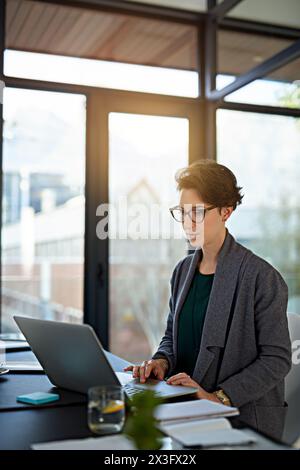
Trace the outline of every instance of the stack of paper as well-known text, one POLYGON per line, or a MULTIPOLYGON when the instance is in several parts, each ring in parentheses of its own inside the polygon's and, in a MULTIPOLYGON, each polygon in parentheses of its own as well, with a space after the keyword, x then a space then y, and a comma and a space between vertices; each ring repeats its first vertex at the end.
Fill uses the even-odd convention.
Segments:
POLYGON ((228 420, 224 418, 214 419, 193 421, 189 421, 184 423, 170 424, 161 423, 159 427, 166 434, 179 442, 184 446, 189 447, 205 447, 228 446, 249 444, 255 442, 254 438, 243 431, 232 428, 228 420))
POLYGON ((195 420, 212 418, 223 417, 231 417, 239 414, 238 408, 223 405, 209 400, 201 399, 202 400, 182 401, 184 402, 169 403, 163 404, 157 407, 155 414, 156 419, 165 423, 180 422, 190 420, 195 420))

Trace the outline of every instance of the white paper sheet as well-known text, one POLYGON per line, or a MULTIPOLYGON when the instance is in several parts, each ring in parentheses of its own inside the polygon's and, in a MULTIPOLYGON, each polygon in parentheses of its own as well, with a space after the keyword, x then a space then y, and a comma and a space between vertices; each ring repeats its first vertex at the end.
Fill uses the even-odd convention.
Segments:
POLYGON ((24 362, 16 361, 6 361, 6 362, 5 366, 11 371, 43 371, 43 369, 39 362, 35 361, 22 361, 24 362))
POLYGON ((202 420, 194 421, 190 421, 182 423, 169 423, 161 422, 159 426, 161 430, 167 434, 176 438, 180 437, 184 433, 191 434, 195 432, 208 432, 212 430, 223 429, 231 429, 231 425, 229 421, 225 418, 218 418, 214 419, 202 420))
POLYGON ((31 448, 35 450, 135 450, 133 443, 123 435, 111 435, 109 436, 80 439, 70 440, 56 441, 45 443, 40 443, 32 444, 31 448))
POLYGON ((28 342, 19 340, 13 341, 14 340, 10 340, 8 341, 2 341, 2 344, 4 344, 6 350, 13 349, 25 348, 29 348, 29 346, 28 342))
POLYGON ((227 406, 213 402, 209 400, 202 399, 200 400, 196 400, 172 403, 168 403, 158 406, 155 412, 155 417, 160 421, 171 422, 177 420, 182 420, 193 419, 195 420, 220 417, 227 417, 240 414, 237 408, 227 406))

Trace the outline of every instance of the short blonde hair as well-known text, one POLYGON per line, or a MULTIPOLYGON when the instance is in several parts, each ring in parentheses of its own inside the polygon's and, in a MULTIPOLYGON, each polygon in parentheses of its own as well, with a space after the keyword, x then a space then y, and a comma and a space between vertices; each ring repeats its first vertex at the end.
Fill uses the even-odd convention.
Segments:
POLYGON ((188 166, 177 171, 175 177, 178 190, 187 189, 192 189, 196 190, 198 194, 204 202, 210 204, 219 208, 224 207, 233 207, 233 211, 241 203, 243 196, 240 192, 242 187, 237 186, 237 181, 235 176, 231 170, 225 166, 214 161, 215 160, 202 159, 195 162, 188 166))

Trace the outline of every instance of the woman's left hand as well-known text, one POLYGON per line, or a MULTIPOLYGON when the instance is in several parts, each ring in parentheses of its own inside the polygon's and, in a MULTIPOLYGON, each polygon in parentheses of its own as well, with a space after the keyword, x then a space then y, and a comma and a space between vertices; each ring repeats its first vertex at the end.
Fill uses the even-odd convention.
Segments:
POLYGON ((220 400, 212 393, 210 393, 206 391, 196 382, 188 375, 185 373, 179 373, 175 375, 170 377, 166 382, 167 384, 174 385, 182 385, 184 386, 197 388, 198 390, 196 393, 197 398, 201 399, 205 399, 220 403, 220 400))

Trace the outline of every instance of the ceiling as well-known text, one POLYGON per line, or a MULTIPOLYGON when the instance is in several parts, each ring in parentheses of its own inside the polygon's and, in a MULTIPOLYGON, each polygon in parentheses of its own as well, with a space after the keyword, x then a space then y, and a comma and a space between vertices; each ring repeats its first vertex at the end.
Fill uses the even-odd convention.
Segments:
MULTIPOLYGON (((263 36, 246 33, 237 32, 225 30, 221 30, 218 34, 218 72, 233 75, 239 75, 245 73, 250 69, 258 65, 265 60, 289 46, 294 42, 286 39, 263 36)), ((275 70, 269 77, 270 78, 286 81, 293 81, 300 77, 300 60, 296 60, 283 68, 275 70)))
MULTIPOLYGON (((190 70, 197 70, 198 54, 198 38, 196 26, 162 20, 130 16, 121 13, 104 12, 29 0, 8 0, 6 24, 6 47, 12 49, 78 57, 175 68, 190 70)), ((291 44, 290 40, 226 30, 218 30, 218 72, 236 75, 243 73, 291 44)), ((272 78, 292 81, 299 78, 299 60, 273 73, 272 78)), ((192 0, 188 3, 204 4, 203 1, 192 0)), ((165 3, 180 3, 174 0, 165 1, 165 3)), ((151 3, 164 3, 157 1, 151 0, 151 3)))
POLYGON ((20 0, 8 0, 6 26, 6 47, 11 49, 40 52, 95 59, 108 60, 139 64, 155 65, 193 70, 197 68, 197 30, 194 26, 138 17, 127 16, 123 14, 111 13, 30 1, 20 0))

